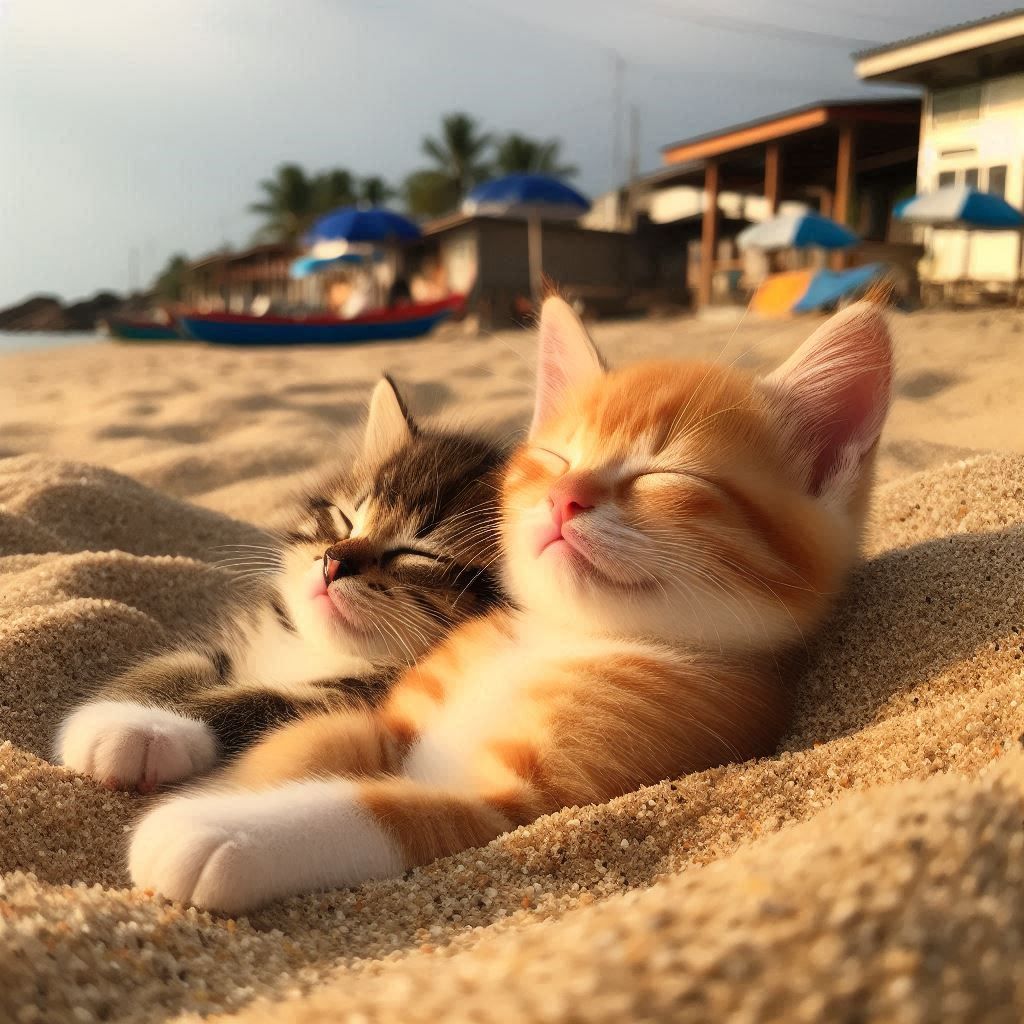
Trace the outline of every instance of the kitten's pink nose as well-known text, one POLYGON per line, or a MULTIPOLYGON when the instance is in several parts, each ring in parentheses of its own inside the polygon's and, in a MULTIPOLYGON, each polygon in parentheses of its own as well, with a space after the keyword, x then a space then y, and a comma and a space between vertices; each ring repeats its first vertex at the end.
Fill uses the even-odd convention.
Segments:
POLYGON ((323 576, 325 585, 329 587, 332 582, 340 577, 355 575, 358 571, 351 559, 346 557, 336 546, 327 550, 323 557, 323 576))
POLYGON ((323 560, 323 576, 325 585, 328 586, 339 576, 342 563, 338 560, 332 558, 325 553, 323 560))
POLYGON ((594 489, 583 480, 569 480, 562 478, 552 488, 549 494, 549 502, 553 521, 557 526, 594 507, 598 499, 594 489))

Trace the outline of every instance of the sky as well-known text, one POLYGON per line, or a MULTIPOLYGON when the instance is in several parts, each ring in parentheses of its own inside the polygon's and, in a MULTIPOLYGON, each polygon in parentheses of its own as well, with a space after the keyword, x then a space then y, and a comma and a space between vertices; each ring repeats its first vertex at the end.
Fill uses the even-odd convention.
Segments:
POLYGON ((147 284, 172 253, 203 254, 225 243, 246 245, 260 222, 245 211, 258 196, 258 182, 287 160, 314 170, 341 165, 359 174, 378 173, 395 182, 426 162, 419 147, 447 111, 466 110, 490 130, 563 139, 563 157, 581 168, 576 184, 592 197, 610 189, 627 172, 628 110, 637 108, 640 170, 657 168, 660 148, 672 141, 820 99, 882 93, 856 82, 850 52, 1000 11, 1008 0, 478 0, 0 0, 0 307, 41 291, 72 300, 105 288, 121 291, 147 284))

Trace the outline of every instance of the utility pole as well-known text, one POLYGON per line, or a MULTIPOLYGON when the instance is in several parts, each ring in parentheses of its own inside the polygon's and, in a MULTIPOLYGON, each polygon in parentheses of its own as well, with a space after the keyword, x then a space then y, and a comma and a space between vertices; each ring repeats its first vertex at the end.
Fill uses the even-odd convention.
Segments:
POLYGON ((637 218, 637 206, 639 187, 638 182, 640 171, 640 114, 638 105, 632 104, 630 108, 630 151, 628 181, 628 202, 624 227, 630 231, 635 230, 637 218))
POLYGON ((140 287, 140 249, 136 244, 130 247, 129 260, 129 286, 132 293, 137 292, 140 287))
POLYGON ((612 177, 611 188, 616 189, 621 188, 623 173, 623 140, 622 135, 623 113, 623 82, 625 66, 625 61, 617 51, 611 51, 613 67, 612 140, 612 177))

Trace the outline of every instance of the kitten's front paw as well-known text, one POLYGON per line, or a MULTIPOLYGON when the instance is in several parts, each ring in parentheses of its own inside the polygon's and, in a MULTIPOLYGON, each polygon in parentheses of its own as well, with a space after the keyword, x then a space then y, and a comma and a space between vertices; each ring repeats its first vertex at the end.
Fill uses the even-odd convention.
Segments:
POLYGON ((231 913, 240 913, 259 902, 257 892, 253 890, 254 864, 245 865, 246 854, 251 852, 252 837, 239 830, 217 808, 218 798, 185 797, 172 800, 143 817, 132 838, 129 856, 129 871, 135 886, 157 890, 163 896, 200 907, 231 913))
POLYGON ((200 907, 232 914, 242 913, 278 898, 319 889, 357 884, 370 878, 393 877, 405 869, 400 849, 358 798, 358 784, 347 780, 292 783, 272 790, 208 792, 174 798, 144 816, 131 839, 128 868, 134 885, 154 889, 164 896, 200 907))
POLYGON ((128 702, 105 700, 85 704, 63 722, 57 742, 57 757, 64 765, 93 777, 108 786, 147 792, 162 784, 178 782, 210 769, 217 760, 217 742, 207 725, 165 709, 128 702))

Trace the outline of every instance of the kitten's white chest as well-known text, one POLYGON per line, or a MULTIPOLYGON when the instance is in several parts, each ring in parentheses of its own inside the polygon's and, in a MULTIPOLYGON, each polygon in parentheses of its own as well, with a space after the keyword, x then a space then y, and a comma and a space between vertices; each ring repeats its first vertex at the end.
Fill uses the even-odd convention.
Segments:
POLYGON ((239 656, 249 678, 270 689, 285 693, 304 689, 309 682, 330 677, 360 676, 368 674, 370 667, 365 660, 338 647, 285 630, 270 611, 265 611, 258 621, 246 633, 239 656))

